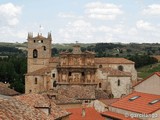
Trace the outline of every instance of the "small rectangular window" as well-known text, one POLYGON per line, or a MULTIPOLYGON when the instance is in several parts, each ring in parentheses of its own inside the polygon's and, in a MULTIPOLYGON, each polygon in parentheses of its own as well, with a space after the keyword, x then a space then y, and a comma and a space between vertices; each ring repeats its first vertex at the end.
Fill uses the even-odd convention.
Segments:
POLYGON ((52 77, 55 78, 55 73, 54 74, 53 72, 52 77))

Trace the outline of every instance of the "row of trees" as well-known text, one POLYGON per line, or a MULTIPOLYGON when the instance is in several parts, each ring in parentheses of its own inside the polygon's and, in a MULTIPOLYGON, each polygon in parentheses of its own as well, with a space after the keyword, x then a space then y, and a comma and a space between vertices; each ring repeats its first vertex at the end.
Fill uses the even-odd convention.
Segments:
POLYGON ((24 91, 24 77, 25 79, 24 74, 25 74, 27 70, 27 66, 26 59, 25 57, 18 57, 10 56, 7 58, 1 58, 0 61, 0 81, 6 83, 10 83, 10 87, 14 89, 19 92, 23 93, 24 91))
POLYGON ((10 83, 10 88, 11 88, 21 93, 25 92, 24 91, 25 80, 23 79, 25 79, 24 75, 27 71, 27 63, 26 52, 24 52, 14 47, 12 47, 0 46, 0 57, 1 55, 0 60, 0 82, 9 83, 10 83))

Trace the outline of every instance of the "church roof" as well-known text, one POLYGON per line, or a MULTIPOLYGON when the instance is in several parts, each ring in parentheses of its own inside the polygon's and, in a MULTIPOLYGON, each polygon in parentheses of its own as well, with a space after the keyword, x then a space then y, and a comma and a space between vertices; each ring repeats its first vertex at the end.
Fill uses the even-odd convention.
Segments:
POLYGON ((131 74, 130 72, 126 72, 115 69, 111 68, 112 67, 109 67, 105 68, 100 68, 98 69, 104 73, 107 73, 108 76, 129 76, 130 78, 131 74))
POLYGON ((134 62, 130 60, 123 58, 111 58, 107 57, 104 57, 100 58, 95 58, 95 63, 100 64, 134 64, 134 62))
POLYGON ((38 75, 36 76, 41 75, 45 75, 49 73, 50 73, 53 68, 49 67, 45 67, 40 69, 39 69, 35 71, 27 73, 26 75, 31 76, 35 76, 38 75))

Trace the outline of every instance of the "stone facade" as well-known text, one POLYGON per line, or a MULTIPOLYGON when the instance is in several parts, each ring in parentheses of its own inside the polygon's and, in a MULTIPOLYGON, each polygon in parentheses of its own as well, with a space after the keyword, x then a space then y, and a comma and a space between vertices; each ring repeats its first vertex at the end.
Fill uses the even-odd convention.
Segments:
POLYGON ((133 81, 137 81, 137 73, 134 67, 134 62, 123 58, 95 58, 95 53, 88 51, 82 52, 79 45, 75 44, 72 52, 65 51, 60 53, 59 57, 51 57, 51 42, 52 40, 50 32, 47 38, 39 34, 35 38, 30 32, 28 35, 28 71, 25 77, 25 93, 38 93, 52 89, 57 89, 58 86, 69 85, 92 86, 97 86, 96 88, 104 91, 114 95, 115 97, 119 97, 123 94, 127 94, 131 91, 126 89, 127 85, 131 85, 133 81), (115 86, 118 84, 116 80, 120 81, 119 87, 115 86), (120 93, 117 93, 118 90, 120 90, 120 93))

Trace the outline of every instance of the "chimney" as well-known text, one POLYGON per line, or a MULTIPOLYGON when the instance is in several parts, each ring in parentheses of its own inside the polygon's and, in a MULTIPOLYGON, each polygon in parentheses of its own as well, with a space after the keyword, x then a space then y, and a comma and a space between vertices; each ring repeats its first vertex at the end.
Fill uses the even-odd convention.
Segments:
POLYGON ((84 106, 82 109, 82 117, 85 117, 86 115, 86 110, 84 106))

